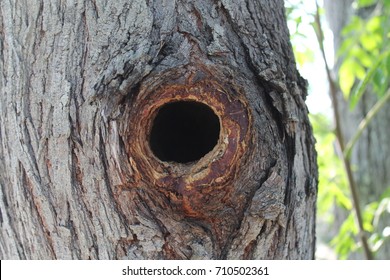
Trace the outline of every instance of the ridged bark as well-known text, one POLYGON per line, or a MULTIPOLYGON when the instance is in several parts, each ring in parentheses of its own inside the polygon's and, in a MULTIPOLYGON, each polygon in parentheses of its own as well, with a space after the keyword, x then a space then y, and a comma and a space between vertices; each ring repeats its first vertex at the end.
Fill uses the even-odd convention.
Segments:
POLYGON ((145 0, 121 1, 17 1, 3 0, 0 5, 0 137, 0 208, 1 214, 0 257, 4 259, 310 259, 314 257, 315 237, 315 204, 317 189, 317 173, 314 143, 305 105, 306 83, 297 72, 290 43, 282 1, 252 0, 149 1, 145 0), (153 119, 161 106, 175 100, 192 100, 205 104, 217 114, 222 126, 218 142, 212 151, 198 161, 186 164, 161 161, 152 152, 148 142, 153 119))

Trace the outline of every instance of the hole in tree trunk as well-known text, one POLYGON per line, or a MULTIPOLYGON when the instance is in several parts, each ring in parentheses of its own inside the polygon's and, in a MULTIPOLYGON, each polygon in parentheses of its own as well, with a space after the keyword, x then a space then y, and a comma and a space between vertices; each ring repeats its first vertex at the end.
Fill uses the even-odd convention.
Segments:
POLYGON ((149 141, 150 147, 155 156, 163 161, 171 161, 179 163, 187 163, 199 160, 214 148, 218 141, 220 130, 220 124, 219 119, 212 109, 203 103, 190 101, 179 101, 163 105, 159 110, 153 122, 149 141))

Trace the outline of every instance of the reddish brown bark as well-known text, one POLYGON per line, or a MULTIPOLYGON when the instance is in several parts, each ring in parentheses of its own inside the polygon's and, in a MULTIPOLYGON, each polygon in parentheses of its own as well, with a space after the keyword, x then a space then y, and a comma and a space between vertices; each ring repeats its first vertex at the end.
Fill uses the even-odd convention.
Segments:
POLYGON ((306 84, 296 70, 284 14, 283 1, 212 1, 79 1, 75 4, 65 3, 61 6, 42 0, 38 6, 18 5, 8 2, 1 2, 0 22, 6 36, 0 54, 4 64, 0 76, 1 93, 0 130, 1 134, 0 157, 1 212, 3 219, 0 234, 0 254, 1 258, 118 259, 309 259, 314 257, 315 235, 315 208, 317 177, 314 142, 305 104, 306 84), (207 105, 218 117, 220 130, 215 147, 199 159, 185 163, 162 160, 150 148, 150 136, 156 115, 165 103, 190 100, 207 105), (14 10, 21 15, 24 21, 14 21, 12 15, 14 10), (16 54, 22 59, 8 59, 16 54))

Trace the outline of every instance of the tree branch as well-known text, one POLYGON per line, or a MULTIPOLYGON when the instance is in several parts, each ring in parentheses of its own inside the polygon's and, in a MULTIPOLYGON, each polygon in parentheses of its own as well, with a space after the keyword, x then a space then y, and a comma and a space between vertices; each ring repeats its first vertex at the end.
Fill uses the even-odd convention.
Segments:
POLYGON ((324 35, 321 23, 319 8, 317 1, 316 4, 315 25, 316 27, 315 31, 325 66, 330 88, 330 95, 332 102, 333 111, 335 123, 335 132, 338 145, 341 151, 341 155, 344 166, 347 176, 349 188, 351 192, 353 203, 359 230, 359 234, 362 244, 366 259, 370 260, 373 259, 373 255, 368 243, 367 237, 364 229, 363 222, 362 213, 359 202, 358 190, 356 182, 352 171, 351 164, 349 160, 345 155, 345 142, 343 134, 341 128, 341 119, 339 109, 339 105, 337 97, 338 89, 339 88, 333 77, 326 57, 324 45, 324 35))
POLYGON ((356 143, 365 129, 368 125, 381 109, 390 99, 390 88, 383 97, 379 100, 377 102, 370 110, 364 118, 360 123, 357 131, 350 141, 347 144, 343 155, 349 159, 353 147, 356 143))

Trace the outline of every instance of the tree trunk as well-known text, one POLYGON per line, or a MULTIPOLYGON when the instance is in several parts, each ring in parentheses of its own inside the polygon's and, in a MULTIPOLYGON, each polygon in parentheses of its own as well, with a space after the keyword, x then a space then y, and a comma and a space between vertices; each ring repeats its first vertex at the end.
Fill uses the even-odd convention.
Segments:
MULTIPOLYGON (((390 103, 387 103, 372 121, 359 139, 353 150, 351 157, 351 163, 357 169, 354 174, 356 182, 359 188, 360 200, 361 207, 371 202, 379 200, 384 191, 390 187, 390 156, 390 143, 388 139, 390 138, 390 130, 386 129, 390 120, 390 103)), ((376 93, 370 92, 366 93, 359 102, 353 112, 349 108, 349 104, 340 91, 338 97, 339 110, 341 117, 341 127, 346 143, 350 140, 356 132, 360 122, 377 101, 376 93)), ((343 41, 342 30, 354 13, 353 6, 353 0, 333 1, 327 0, 324 2, 330 27, 334 35, 334 48, 336 53, 343 41)), ((387 259, 390 257, 390 242, 387 242, 376 254, 376 258, 387 259)), ((389 225, 390 216, 383 215, 379 231, 382 231, 384 227, 389 225)), ((336 77, 342 62, 342 58, 337 60, 334 69, 336 77)))
POLYGON ((1 228, 0 258, 7 259, 310 259, 314 257, 317 174, 314 142, 305 104, 306 84, 296 70, 284 14, 283 1, 255 0, 147 1, 51 1, 17 2, 5 0, 0 3, 0 89, 0 142, 1 228))

